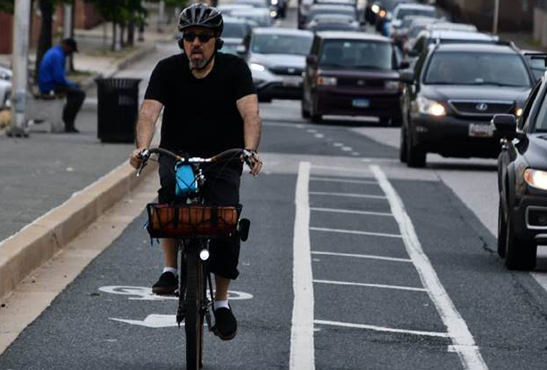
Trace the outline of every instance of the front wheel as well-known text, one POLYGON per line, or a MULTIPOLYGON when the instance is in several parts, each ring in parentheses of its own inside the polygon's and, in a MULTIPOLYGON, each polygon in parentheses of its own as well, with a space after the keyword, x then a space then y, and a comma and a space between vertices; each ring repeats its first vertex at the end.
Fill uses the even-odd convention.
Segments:
POLYGON ((506 226, 505 261, 505 266, 510 270, 516 270, 529 271, 535 269, 536 261, 537 246, 534 242, 520 240, 516 235, 515 236, 513 222, 510 214, 508 212, 506 226))
POLYGON ((406 163, 407 161, 407 145, 406 130, 403 128, 401 129, 400 138, 399 158, 401 163, 406 163))
POLYGON ((505 257, 505 253, 507 234, 507 227, 505 219, 505 214, 501 197, 499 201, 498 218, 498 231, 497 248, 497 252, 500 257, 503 258, 505 257))
POLYGON ((186 344, 186 358, 187 370, 199 370, 203 365, 203 332, 204 318, 203 303, 205 289, 204 282, 204 275, 203 266, 199 259, 197 245, 192 245, 186 253, 187 263, 186 267, 187 273, 185 303, 185 322, 186 344))
POLYGON ((304 119, 310 118, 310 113, 307 109, 306 111, 304 99, 302 99, 301 104, 301 114, 302 118, 306 118, 304 119))
POLYGON ((426 157, 427 153, 417 145, 414 145, 412 141, 412 133, 408 130, 406 139, 407 151, 406 155, 407 155, 407 162, 408 167, 421 168, 425 167, 426 161, 426 157))

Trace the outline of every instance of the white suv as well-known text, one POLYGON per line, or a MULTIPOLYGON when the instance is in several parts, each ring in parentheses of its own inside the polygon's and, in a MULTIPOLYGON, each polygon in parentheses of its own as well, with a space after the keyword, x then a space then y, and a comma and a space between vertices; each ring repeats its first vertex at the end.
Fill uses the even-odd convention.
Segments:
POLYGON ((12 71, 5 67, 0 66, 0 110, 6 108, 10 108, 10 102, 12 85, 11 81, 12 77, 12 71))

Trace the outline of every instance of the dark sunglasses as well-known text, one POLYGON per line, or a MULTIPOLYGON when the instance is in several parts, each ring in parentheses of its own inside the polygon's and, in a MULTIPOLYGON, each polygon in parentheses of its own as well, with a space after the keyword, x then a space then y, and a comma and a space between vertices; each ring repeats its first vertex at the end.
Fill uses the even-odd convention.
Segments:
POLYGON ((209 41, 211 39, 215 37, 214 35, 206 34, 200 34, 188 33, 184 33, 183 35, 183 39, 188 42, 193 42, 196 37, 198 38, 201 43, 205 43, 209 41))

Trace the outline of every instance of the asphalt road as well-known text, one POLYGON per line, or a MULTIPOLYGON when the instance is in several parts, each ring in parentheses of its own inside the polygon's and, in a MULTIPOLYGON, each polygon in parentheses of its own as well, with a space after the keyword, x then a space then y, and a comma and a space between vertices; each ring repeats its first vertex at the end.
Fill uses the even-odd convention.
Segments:
MULTIPOLYGON (((209 333, 205 339, 205 369, 484 369, 544 369, 547 362, 547 292, 527 273, 507 272, 494 252, 496 240, 480 215, 469 205, 464 186, 455 191, 437 172, 443 168, 442 161, 421 171, 410 170, 397 162, 397 150, 379 139, 374 124, 362 123, 357 131, 354 122, 331 120, 322 125, 311 125, 300 119, 298 103, 277 101, 260 106, 265 128, 261 148, 265 158, 264 172, 257 180, 244 175, 242 186, 243 214, 252 220, 250 240, 243 244, 239 266, 241 275, 231 286, 231 303, 239 322, 239 334, 232 342, 222 342, 209 333)), ((175 327, 176 300, 151 296, 150 287, 161 271, 161 253, 156 243, 152 248, 142 227, 146 219, 143 212, 110 247, 87 268, 0 357, 0 369, 160 369, 184 369, 184 331, 175 327)), ((453 179, 481 167, 483 162, 471 160, 447 166, 453 179)), ((145 61, 127 73, 144 74, 145 61)), ((387 130, 382 135, 394 139, 398 131, 387 130)), ((157 57, 175 49, 160 47, 157 57)), ((470 184, 468 193, 478 188, 470 184)))

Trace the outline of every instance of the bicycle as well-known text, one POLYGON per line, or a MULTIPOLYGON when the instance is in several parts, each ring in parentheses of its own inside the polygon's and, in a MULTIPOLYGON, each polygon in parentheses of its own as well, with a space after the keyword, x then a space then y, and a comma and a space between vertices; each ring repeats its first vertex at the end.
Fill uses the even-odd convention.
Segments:
POLYGON ((179 268, 179 287, 178 291, 179 301, 176 317, 178 325, 185 321, 187 370, 197 370, 203 366, 203 327, 205 318, 209 330, 217 335, 215 327, 211 325, 211 316, 209 307, 213 305, 206 292, 209 287, 210 297, 214 297, 211 276, 208 267, 209 252, 208 243, 212 238, 229 236, 237 234, 242 241, 247 241, 250 224, 249 220, 239 218, 242 205, 222 206, 203 205, 204 200, 200 190, 206 180, 205 174, 200 165, 206 163, 215 163, 243 158, 248 166, 252 168, 250 160, 251 153, 243 149, 230 149, 210 158, 191 157, 185 158, 162 148, 151 148, 141 152, 140 157, 142 161, 137 173, 138 177, 151 155, 155 153, 170 156, 176 160, 175 168, 177 181, 176 192, 181 203, 171 205, 151 203, 147 205, 148 220, 147 230, 152 238, 176 238, 179 242, 180 259, 179 268), (186 279, 182 278, 185 271, 186 279))

